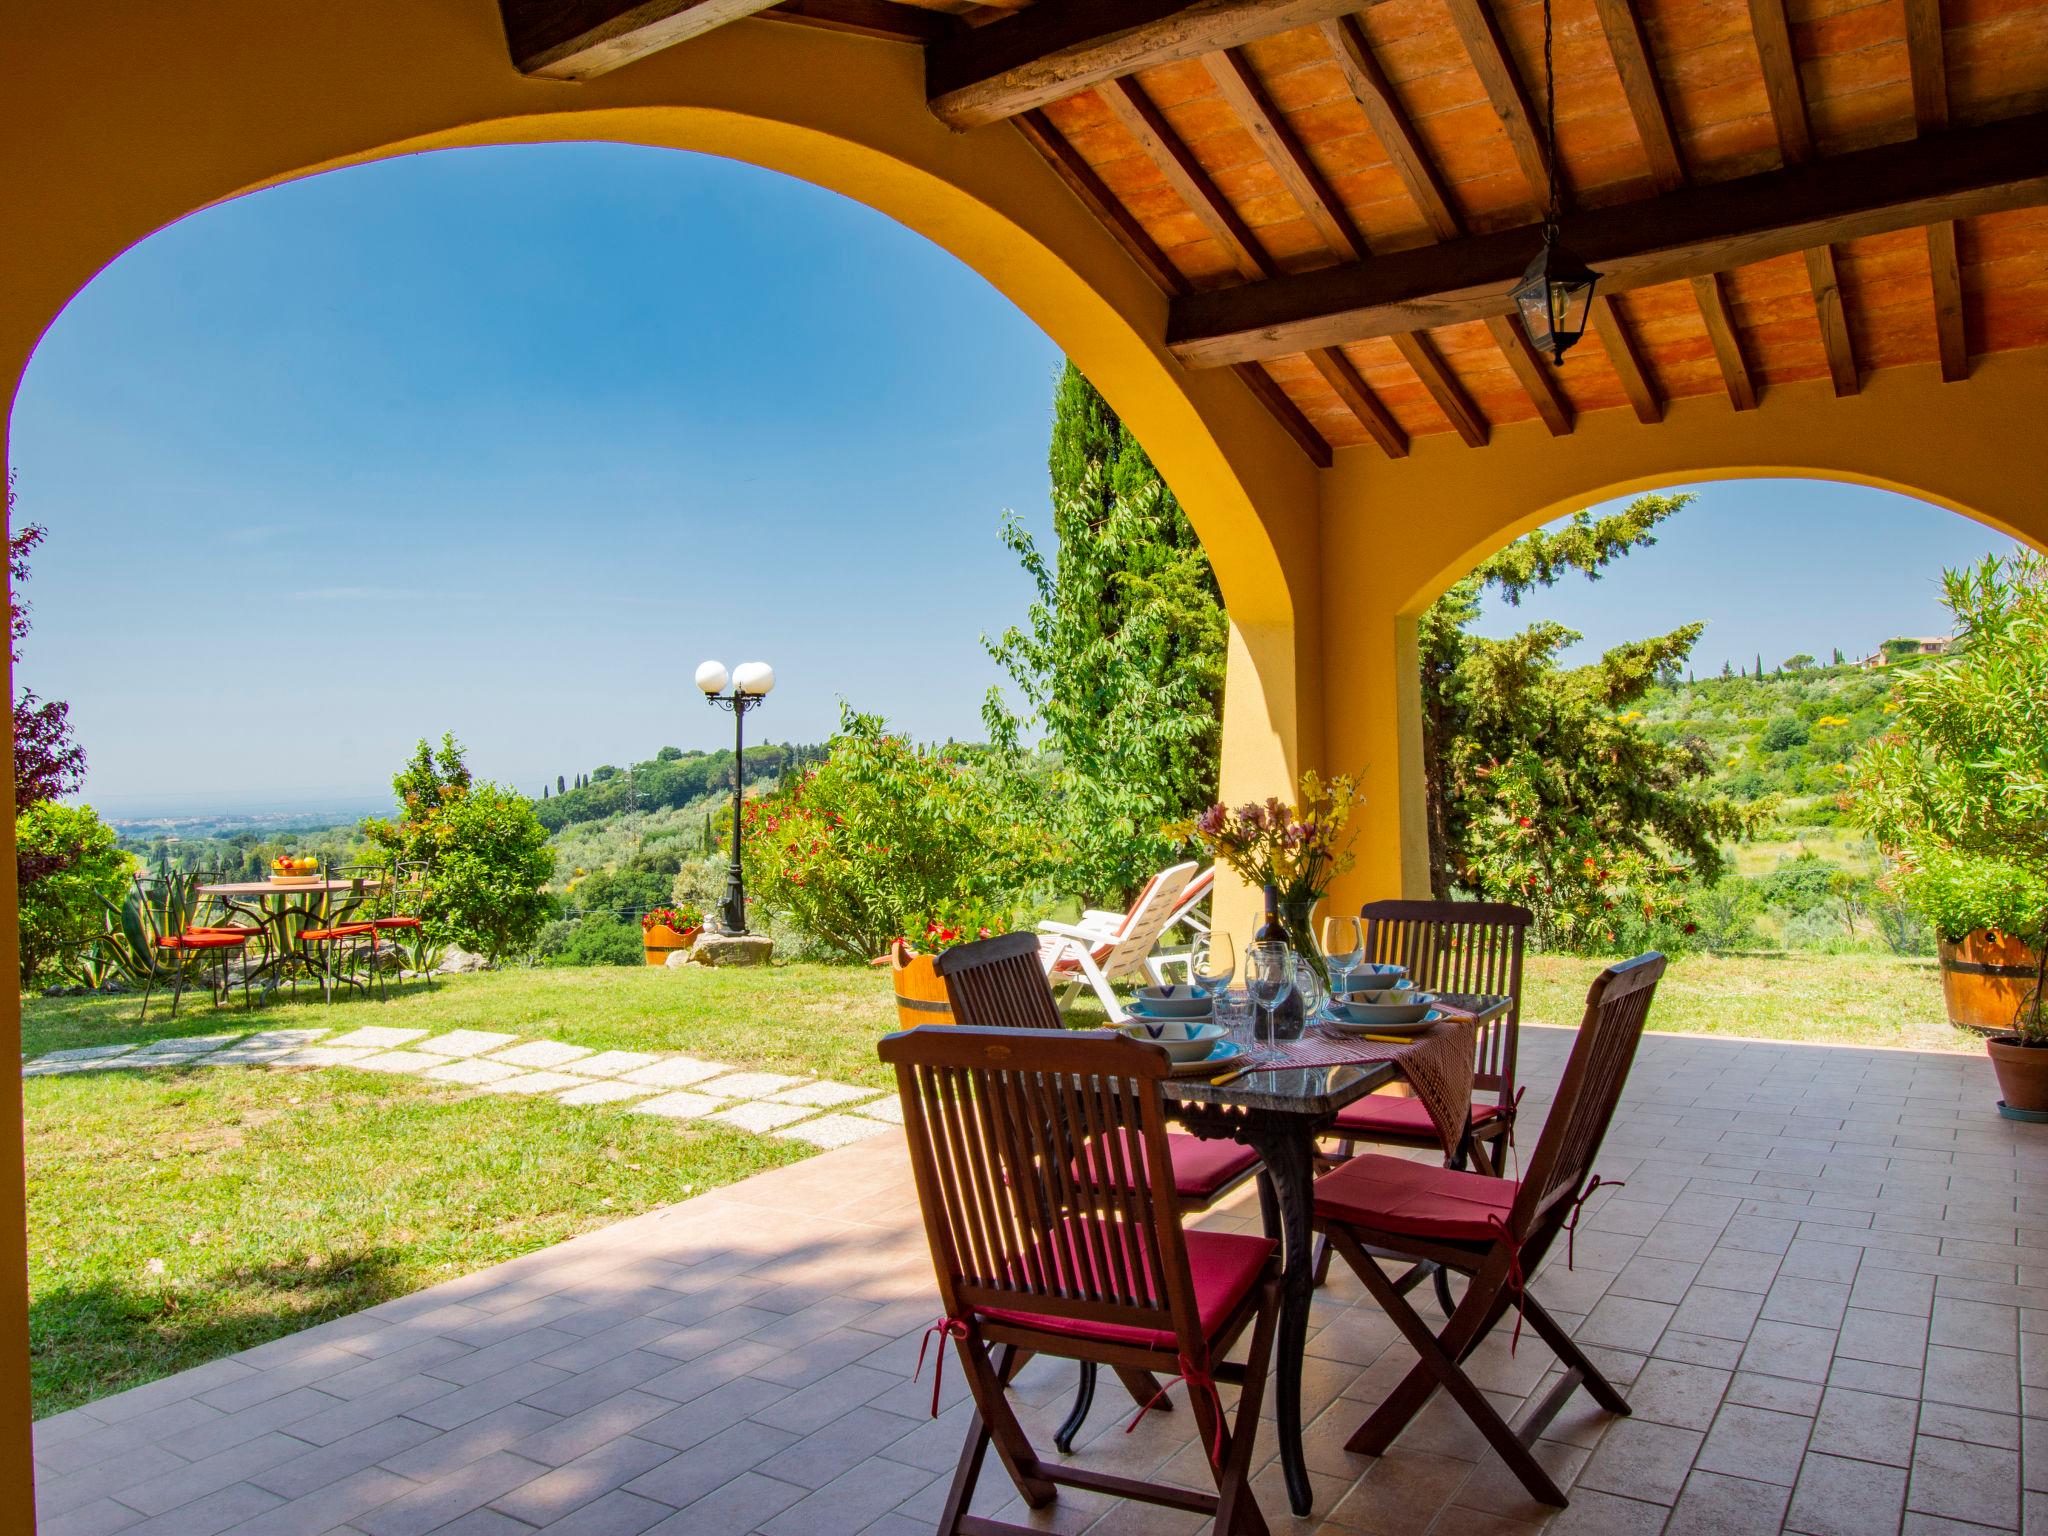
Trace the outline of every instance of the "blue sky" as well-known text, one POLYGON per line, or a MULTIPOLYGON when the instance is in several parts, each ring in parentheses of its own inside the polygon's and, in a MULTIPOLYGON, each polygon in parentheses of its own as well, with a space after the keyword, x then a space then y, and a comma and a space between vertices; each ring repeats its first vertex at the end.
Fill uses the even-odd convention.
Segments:
MULTIPOLYGON (((995 675, 976 639, 1021 614, 1029 589, 995 534, 1005 506, 1046 528, 1044 445, 1056 349, 1004 299, 946 254, 858 204, 754 168, 665 151, 551 145, 415 157, 319 177, 209 210, 157 235, 116 262, 59 318, 31 365, 11 422, 22 515, 51 529, 28 592, 36 611, 21 681, 70 703, 92 766, 86 796, 114 815, 314 804, 379 796, 413 738, 455 730, 481 772, 533 790, 556 774, 729 738, 689 683, 698 659, 770 659, 781 680, 757 727, 775 739, 821 739, 844 696, 923 736, 978 735, 978 702, 995 675)), ((1508 616, 1556 615, 1603 644, 1706 616, 1699 667, 1940 629, 1935 571, 2001 542, 1965 520, 1880 493, 1800 484, 1721 485, 1596 588, 1576 581, 1508 616)))

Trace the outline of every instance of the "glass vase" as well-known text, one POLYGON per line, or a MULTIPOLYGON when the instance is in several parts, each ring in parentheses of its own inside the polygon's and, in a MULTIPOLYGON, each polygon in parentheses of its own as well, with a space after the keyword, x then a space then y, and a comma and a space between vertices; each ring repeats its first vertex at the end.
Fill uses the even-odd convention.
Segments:
POLYGON ((1328 965, 1320 949, 1314 914, 1321 897, 1312 896, 1283 896, 1279 903, 1280 918, 1289 940, 1299 957, 1306 962, 1327 994, 1329 986, 1328 965))

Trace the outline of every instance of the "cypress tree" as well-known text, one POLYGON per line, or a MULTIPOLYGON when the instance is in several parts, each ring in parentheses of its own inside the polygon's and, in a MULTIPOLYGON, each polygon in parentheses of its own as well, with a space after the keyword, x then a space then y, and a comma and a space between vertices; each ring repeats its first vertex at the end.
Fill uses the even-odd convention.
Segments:
POLYGON ((555 789, 557 794, 566 792, 566 786, 564 777, 558 774, 555 784, 555 789))

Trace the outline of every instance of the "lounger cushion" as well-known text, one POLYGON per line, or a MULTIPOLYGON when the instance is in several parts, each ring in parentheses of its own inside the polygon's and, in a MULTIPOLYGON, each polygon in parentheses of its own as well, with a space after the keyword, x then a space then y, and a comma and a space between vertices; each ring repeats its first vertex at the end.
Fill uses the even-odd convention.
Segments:
POLYGON ((1421 1237, 1486 1241, 1500 1236, 1519 1188, 1519 1182, 1378 1154, 1359 1155, 1316 1181, 1314 1210, 1317 1220, 1421 1237))
MULTIPOLYGON (((1264 1237, 1189 1229, 1184 1234, 1200 1325, 1206 1338, 1214 1338, 1233 1315, 1258 1280, 1276 1245, 1264 1237)), ((1177 1342, 1172 1332, 1031 1313, 1023 1310, 982 1308, 980 1314, 985 1320, 1011 1323, 1072 1337, 1167 1350, 1175 1349, 1177 1342)), ((1067 1223, 1070 1239, 1087 1249, 1091 1238, 1084 1228, 1103 1225, 1076 1219, 1067 1223)))
MULTIPOLYGON (((1418 1098, 1373 1094, 1346 1106, 1337 1116, 1332 1135, 1371 1138, 1382 1135, 1421 1138, 1434 1145, 1439 1138, 1424 1102, 1418 1098)), ((1498 1104, 1474 1102, 1470 1113, 1475 1128, 1500 1117, 1498 1104)))

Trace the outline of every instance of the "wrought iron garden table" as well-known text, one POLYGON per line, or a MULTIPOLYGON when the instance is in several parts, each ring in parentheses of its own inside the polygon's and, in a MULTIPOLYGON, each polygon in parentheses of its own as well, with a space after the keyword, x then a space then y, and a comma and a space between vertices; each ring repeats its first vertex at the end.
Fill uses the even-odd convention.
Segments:
MULTIPOLYGON (((1402 1076, 1397 1063, 1385 1061, 1358 1065, 1261 1072, 1242 1077, 1219 1087, 1202 1078, 1170 1080, 1165 1086, 1166 1113, 1192 1135, 1237 1141, 1258 1151, 1268 1176, 1259 1183, 1268 1231, 1279 1233, 1283 1260, 1282 1297, 1276 1344, 1275 1402, 1282 1466, 1293 1512, 1300 1517, 1311 1513, 1311 1491, 1302 1445, 1301 1386, 1307 1329, 1313 1291, 1314 1249, 1311 1231, 1315 1140, 1327 1133, 1340 1109, 1402 1076)), ((1472 1014, 1480 1024, 1499 1016, 1511 1003, 1507 997, 1446 993, 1441 999, 1472 1014)))
POLYGON ((315 922, 338 923, 383 889, 382 882, 360 878, 327 878, 282 884, 267 880, 224 882, 200 886, 197 893, 219 899, 230 911, 254 921, 264 932, 270 954, 248 977, 252 982, 262 977, 273 988, 283 981, 288 966, 295 964, 312 970, 297 941, 299 932, 315 922))

